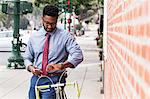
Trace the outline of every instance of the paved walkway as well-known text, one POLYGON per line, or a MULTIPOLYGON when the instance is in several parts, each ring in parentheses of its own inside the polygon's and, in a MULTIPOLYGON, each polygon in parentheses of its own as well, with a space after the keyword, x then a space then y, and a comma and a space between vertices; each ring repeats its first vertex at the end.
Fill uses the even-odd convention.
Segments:
MULTIPOLYGON (((96 31, 94 29, 95 25, 91 25, 91 31, 87 31, 84 36, 78 37, 76 39, 77 41, 80 45, 83 51, 84 56, 84 60, 77 68, 73 69, 68 69, 68 75, 69 75, 67 79, 68 82, 77 81, 80 87, 81 93, 80 99, 103 99, 103 95, 100 94, 100 90, 101 84, 99 81, 101 74, 99 65, 102 63, 99 61, 98 50, 99 50, 96 45, 96 41, 94 40, 97 35, 96 31)), ((13 70, 7 69, 6 70, 6 66, 2 65, 1 67, 0 65, 0 99, 28 99, 27 96, 27 94, 29 86, 29 81, 31 74, 25 70, 21 70, 15 69, 17 70, 11 69, 13 70)), ((68 98, 69 99, 77 99, 76 92, 75 88, 70 86, 65 88, 68 98)))

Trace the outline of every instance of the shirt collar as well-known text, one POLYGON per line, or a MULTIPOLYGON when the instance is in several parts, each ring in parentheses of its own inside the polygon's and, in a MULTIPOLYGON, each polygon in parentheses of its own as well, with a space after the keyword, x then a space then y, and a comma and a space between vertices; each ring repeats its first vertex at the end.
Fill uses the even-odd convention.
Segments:
POLYGON ((51 35, 52 35, 56 32, 57 28, 57 26, 52 32, 48 32, 44 29, 44 27, 42 28, 43 30, 43 32, 46 37, 46 34, 49 33, 51 35))

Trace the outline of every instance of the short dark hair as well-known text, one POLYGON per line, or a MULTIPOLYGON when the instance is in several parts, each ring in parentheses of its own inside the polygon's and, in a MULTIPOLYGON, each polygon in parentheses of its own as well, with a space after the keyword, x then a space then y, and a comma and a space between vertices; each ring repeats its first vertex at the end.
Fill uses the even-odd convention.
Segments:
POLYGON ((56 6, 52 5, 46 5, 43 10, 43 16, 47 15, 50 16, 54 16, 52 17, 57 16, 58 16, 59 10, 56 6))

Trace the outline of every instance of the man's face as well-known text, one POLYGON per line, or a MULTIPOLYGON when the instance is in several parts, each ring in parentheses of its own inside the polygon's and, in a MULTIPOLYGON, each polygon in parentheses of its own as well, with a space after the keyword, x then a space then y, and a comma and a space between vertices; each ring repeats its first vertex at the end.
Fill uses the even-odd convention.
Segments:
POLYGON ((42 17, 43 24, 44 28, 47 32, 51 32, 56 28, 57 22, 57 17, 54 17, 45 15, 45 16, 42 17))

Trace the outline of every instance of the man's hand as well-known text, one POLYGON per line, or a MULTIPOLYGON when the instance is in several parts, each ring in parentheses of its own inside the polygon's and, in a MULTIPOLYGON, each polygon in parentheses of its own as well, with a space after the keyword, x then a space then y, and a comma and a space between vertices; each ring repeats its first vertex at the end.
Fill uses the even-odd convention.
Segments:
POLYGON ((63 65, 64 64, 48 64, 46 70, 47 72, 52 71, 61 70, 65 69, 63 65))
POLYGON ((62 64, 48 64, 46 70, 47 72, 52 71, 59 70, 63 70, 67 68, 75 68, 74 65, 69 62, 65 61, 67 62, 65 62, 62 64))
POLYGON ((42 72, 41 70, 36 67, 32 66, 30 66, 28 67, 31 72, 35 75, 37 76, 41 76, 42 72))

